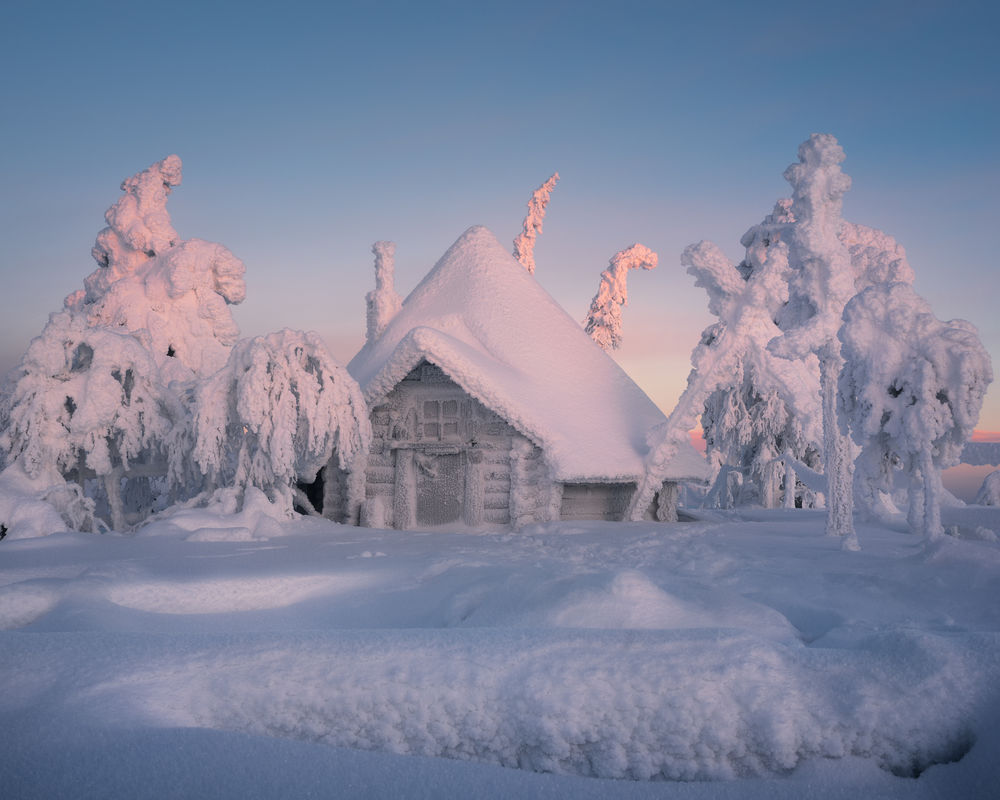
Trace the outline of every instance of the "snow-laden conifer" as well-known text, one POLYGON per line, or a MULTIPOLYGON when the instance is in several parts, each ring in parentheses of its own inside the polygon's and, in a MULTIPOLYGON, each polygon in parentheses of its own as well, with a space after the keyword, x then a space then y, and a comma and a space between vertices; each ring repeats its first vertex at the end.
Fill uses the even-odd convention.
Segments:
POLYGON ((840 239, 842 199, 851 184, 850 178, 841 171, 844 152, 834 137, 827 134, 813 134, 799 149, 799 161, 786 169, 784 176, 793 188, 791 211, 795 222, 787 230, 788 262, 791 269, 788 303, 781 309, 776 320, 783 333, 769 345, 775 355, 795 361, 813 354, 819 358, 823 438, 824 471, 827 482, 827 534, 843 537, 846 549, 858 549, 853 522, 852 463, 853 457, 850 441, 838 426, 836 384, 843 363, 837 333, 844 307, 855 293, 854 271, 849 250, 840 239))
POLYGON ((394 257, 396 246, 394 242, 386 241, 377 241, 372 246, 372 251, 375 257, 374 267, 375 271, 376 288, 366 295, 367 325, 367 341, 374 341, 382 332, 401 307, 402 299, 394 288, 394 257))
POLYGON ((528 212, 523 222, 523 230, 515 239, 513 243, 513 255, 525 268, 529 273, 533 274, 535 270, 534 251, 535 242, 538 234, 542 233, 544 217, 551 193, 559 179, 559 175, 556 171, 537 189, 533 193, 528 203, 528 212))
POLYGON ((81 485, 89 472, 103 480, 113 527, 121 531, 126 525, 120 490, 120 478, 139 464, 149 465, 162 458, 166 435, 183 413, 159 378, 159 370, 141 337, 102 326, 88 326, 83 316, 64 311, 53 314, 40 336, 33 340, 15 373, 10 392, 4 399, 6 426, 0 437, 0 446, 32 479, 45 475, 51 484, 60 484, 65 476, 75 478, 81 485))
MULTIPOLYGON (((249 486, 260 488, 290 513, 297 481, 311 482, 335 452, 340 467, 348 471, 356 457, 368 451, 371 433, 364 399, 356 382, 327 352, 317 334, 286 330, 236 343, 224 368, 198 384, 192 395, 193 435, 192 458, 208 481, 208 489, 232 485, 243 491, 249 486)), ((183 474, 179 465, 174 475, 183 474)))
MULTIPOLYGON (((742 447, 756 437, 758 450, 753 459, 757 473, 763 480, 765 471, 776 469, 773 463, 785 448, 806 449, 801 443, 816 437, 816 402, 811 392, 816 366, 814 358, 796 366, 771 356, 766 345, 776 330, 772 312, 784 302, 788 266, 786 245, 777 242, 758 257, 749 271, 744 264, 734 267, 718 247, 708 241, 687 247, 680 259, 696 282, 708 292, 709 309, 720 320, 705 329, 691 357, 692 368, 686 387, 665 425, 652 433, 645 473, 629 509, 630 519, 639 520, 663 482, 664 471, 707 406, 731 392, 739 398, 747 381, 751 387, 759 384, 771 401, 765 414, 755 420, 760 429, 753 431, 749 414, 745 423, 734 421, 723 437, 735 434, 742 447)), ((776 477, 768 473, 772 488, 776 477)), ((727 421, 717 420, 725 430, 727 421)))
POLYGON ((941 470, 959 462, 962 449, 975 428, 988 384, 992 381, 992 366, 974 326, 963 320, 939 321, 928 304, 907 283, 875 284, 851 300, 845 308, 843 325, 839 333, 845 364, 839 383, 841 406, 852 435, 869 462, 883 465, 886 476, 899 467, 910 477, 910 528, 931 538, 943 535, 940 518, 941 470))
MULTIPOLYGON (((222 367, 239 331, 227 306, 245 298, 244 265, 223 246, 199 240, 182 241, 173 227, 165 205, 171 192, 181 181, 181 160, 172 155, 122 182, 123 196, 104 214, 108 225, 98 235, 92 253, 99 267, 84 280, 84 288, 66 297, 63 310, 52 315, 41 335, 34 340, 3 394, 3 440, 11 461, 36 481, 44 471, 56 494, 65 495, 66 478, 77 481, 81 489, 91 474, 101 479, 112 527, 120 530, 138 517, 127 516, 122 494, 166 470, 168 442, 177 439, 188 423, 180 397, 186 383, 222 367)), ((67 524, 76 526, 91 515, 70 508, 67 524)))
POLYGON ((587 316, 584 322, 585 330, 597 344, 605 350, 619 349, 622 341, 622 309, 628 303, 627 274, 632 269, 650 270, 657 266, 658 257, 655 252, 641 244, 636 243, 617 253, 610 259, 608 268, 602 272, 600 285, 597 293, 593 299, 587 316))
POLYGON ((225 363, 229 348, 240 335, 229 306, 245 300, 244 264, 222 245, 196 239, 182 240, 173 227, 165 204, 173 188, 181 183, 181 160, 174 154, 122 182, 123 195, 104 215, 109 226, 99 233, 92 254, 99 266, 84 282, 85 288, 66 297, 65 307, 75 313, 85 315, 90 326, 104 326, 128 332, 147 331, 149 348, 166 381, 209 375, 225 363))
MULTIPOLYGON (((767 343, 781 332, 772 320, 788 299, 788 273, 782 253, 770 262, 771 246, 781 240, 783 231, 792 220, 789 201, 780 201, 762 223, 750 229, 740 240, 747 252, 743 262, 731 267, 718 250, 707 243, 687 248, 681 259, 709 295, 709 309, 737 340, 738 355, 735 374, 726 377, 706 400, 701 419, 708 457, 718 484, 709 495, 713 503, 724 501, 723 483, 729 479, 728 470, 736 468, 751 482, 743 492, 767 507, 777 505, 780 481, 786 480, 787 505, 794 504, 794 473, 779 460, 786 454, 805 462, 813 462, 819 452, 821 436, 818 399, 818 363, 812 356, 795 365, 768 352, 767 343)), ((695 350, 695 367, 700 352, 695 350)))

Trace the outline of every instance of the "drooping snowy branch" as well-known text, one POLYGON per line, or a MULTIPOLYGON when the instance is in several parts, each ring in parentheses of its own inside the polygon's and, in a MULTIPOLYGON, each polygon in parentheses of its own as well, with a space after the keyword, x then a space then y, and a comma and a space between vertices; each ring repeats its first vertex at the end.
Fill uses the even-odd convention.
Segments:
POLYGON ((657 266, 658 258, 656 253, 643 245, 636 243, 616 254, 610 260, 608 269, 603 271, 598 291, 593 299, 587 316, 584 322, 585 330, 597 344, 606 350, 618 349, 622 341, 622 308, 628 303, 627 282, 627 273, 632 269, 650 270, 657 266))
POLYGON ((855 297, 845 308, 843 325, 839 333, 846 364, 838 382, 842 410, 853 437, 871 463, 886 465, 887 474, 897 467, 910 475, 910 527, 933 538, 943 533, 940 520, 940 470, 956 464, 976 424, 988 384, 993 380, 991 363, 974 326, 964 320, 938 321, 925 301, 906 283, 876 284, 855 297))
POLYGON ((371 434, 364 400, 356 381, 330 357, 317 334, 286 330, 237 343, 223 369, 199 384, 193 396, 194 434, 193 459, 215 486, 258 487, 291 511, 293 486, 297 480, 311 481, 336 451, 340 466, 347 471, 356 457, 368 450, 371 434))
POLYGON ((402 299, 394 288, 394 256, 396 247, 395 243, 388 241, 378 241, 373 244, 372 251, 375 256, 375 268, 376 288, 366 295, 367 319, 367 341, 371 342, 378 338, 401 307, 402 299))
POLYGON ((181 160, 174 154, 121 183, 125 194, 105 214, 109 226, 100 232, 92 252, 99 268, 84 280, 85 288, 66 298, 65 307, 74 313, 85 314, 91 326, 101 325, 148 336, 147 344, 166 381, 210 374, 224 364, 229 350, 240 334, 228 305, 242 302, 246 293, 243 263, 221 245, 197 239, 182 241, 172 226, 166 205, 171 189, 181 183, 181 160))
POLYGON ((515 239, 513 245, 513 255, 525 268, 531 274, 535 272, 534 246, 538 234, 542 233, 544 217, 551 193, 559 179, 559 174, 555 171, 532 195, 528 203, 528 212, 523 223, 523 230, 515 239))

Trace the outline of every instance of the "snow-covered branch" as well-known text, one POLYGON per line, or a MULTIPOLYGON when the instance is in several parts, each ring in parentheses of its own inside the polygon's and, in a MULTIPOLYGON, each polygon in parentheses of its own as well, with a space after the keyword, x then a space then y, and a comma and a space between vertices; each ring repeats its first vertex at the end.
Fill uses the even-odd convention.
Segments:
POLYGON ((372 436, 362 392, 352 377, 330 357, 317 334, 286 330, 237 343, 224 369, 199 384, 194 394, 194 460, 215 486, 233 485, 242 490, 254 485, 291 510, 293 485, 299 480, 310 482, 335 452, 340 466, 348 470, 356 457, 366 452, 372 436))

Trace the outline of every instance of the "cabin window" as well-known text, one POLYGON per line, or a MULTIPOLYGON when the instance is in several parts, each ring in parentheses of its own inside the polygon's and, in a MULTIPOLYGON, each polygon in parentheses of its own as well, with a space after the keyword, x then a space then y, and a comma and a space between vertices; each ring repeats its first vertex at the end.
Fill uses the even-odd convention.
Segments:
POLYGON ((423 408, 422 435, 426 439, 444 439, 457 438, 459 431, 458 419, 459 415, 459 406, 457 400, 447 400, 443 401, 424 401, 423 408))

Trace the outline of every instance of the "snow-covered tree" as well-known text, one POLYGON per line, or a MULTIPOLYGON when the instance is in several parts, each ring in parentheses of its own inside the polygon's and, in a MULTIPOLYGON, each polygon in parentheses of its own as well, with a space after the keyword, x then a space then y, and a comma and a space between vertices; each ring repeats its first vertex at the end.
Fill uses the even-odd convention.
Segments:
POLYGON ((910 528, 933 538, 943 534, 940 518, 941 470, 959 462, 962 449, 975 428, 988 384, 992 381, 992 366, 974 326, 963 320, 939 321, 927 303, 906 283, 873 285, 848 302, 839 334, 845 365, 839 381, 841 408, 852 435, 868 461, 880 465, 887 477, 897 467, 910 476, 910 528))
MULTIPOLYGON (((747 278, 731 264, 719 248, 710 242, 702 242, 686 249, 681 260, 696 279, 696 285, 706 288, 709 298, 709 309, 721 320, 706 329, 692 355, 692 369, 684 392, 665 423, 650 434, 650 453, 647 457, 646 468, 629 508, 629 519, 639 520, 663 483, 667 468, 677 451, 687 440, 688 435, 713 394, 742 382, 747 366, 762 348, 750 345, 774 324, 765 297, 780 290, 783 275, 787 268, 787 249, 781 242, 770 249, 766 266, 747 278)), ((796 370, 779 368, 785 376, 787 387, 793 387, 797 378, 796 370)), ((768 361, 771 366, 779 364, 775 358, 768 361)), ((759 370, 760 375, 766 374, 767 367, 759 370)))
POLYGON ((66 309, 86 317, 90 326, 104 326, 127 332, 145 331, 148 346, 166 382, 211 374, 225 363, 229 349, 240 334, 229 307, 245 299, 244 264, 221 245, 197 239, 181 240, 171 223, 165 204, 171 192, 181 181, 181 160, 174 154, 121 183, 125 194, 104 215, 109 226, 99 233, 92 254, 99 266, 84 282, 85 287, 66 298, 66 309))
POLYGON ((545 181, 532 195, 528 203, 528 212, 523 223, 523 230, 515 239, 513 243, 513 254, 517 261, 522 264, 529 273, 533 274, 535 270, 534 247, 537 236, 542 233, 544 217, 551 193, 559 179, 559 175, 557 171, 545 181))
POLYGON ((367 321, 367 341, 373 341, 378 338, 401 307, 402 299, 394 288, 394 256, 396 247, 395 243, 388 241, 378 241, 373 244, 372 251, 375 257, 375 268, 376 288, 366 295, 367 321))
MULTIPOLYGON (((242 491, 248 486, 258 487, 291 512, 294 499, 305 502, 295 491, 296 482, 311 482, 335 453, 340 467, 348 471, 356 457, 367 452, 371 435, 365 402, 356 381, 330 357, 317 334, 287 330, 238 342, 223 369, 198 384, 192 395, 193 443, 190 454, 211 487, 234 486, 242 491)), ((173 474, 183 474, 179 464, 173 474)))
POLYGON ((791 212, 795 220, 785 240, 788 247, 788 262, 792 271, 789 283, 789 299, 778 315, 777 322, 784 333, 772 341, 770 348, 775 355, 798 362, 812 354, 819 358, 823 438, 824 471, 827 482, 827 534, 843 537, 846 549, 858 549, 853 523, 852 454, 849 437, 838 427, 836 383, 843 363, 837 332, 844 307, 855 293, 854 271, 849 250, 840 239, 842 199, 852 182, 839 168, 845 154, 834 137, 827 134, 813 134, 799 149, 799 162, 788 167, 783 175, 793 188, 791 212))
POLYGON ((597 293, 593 299, 587 316, 584 322, 585 330, 597 344, 606 350, 618 349, 622 341, 622 309, 628 303, 627 274, 632 269, 650 270, 657 266, 658 258, 656 253, 643 245, 637 243, 617 253, 610 259, 608 268, 602 272, 600 285, 597 293))
POLYGON ((747 253, 743 261, 732 267, 714 244, 706 243, 690 246, 682 256, 682 261, 709 295, 709 310, 719 318, 718 326, 728 329, 738 341, 735 373, 726 377, 708 397, 700 417, 709 459, 719 483, 708 496, 714 501, 724 501, 723 483, 731 480, 730 469, 738 469, 745 480, 743 494, 770 508, 778 504, 780 483, 785 478, 788 505, 794 504, 794 473, 779 461, 787 452, 800 461, 812 462, 819 452, 818 363, 812 356, 797 364, 776 357, 766 349, 770 340, 781 333, 773 320, 788 298, 788 272, 782 253, 770 261, 771 245, 781 241, 782 230, 793 220, 788 210, 791 201, 780 201, 761 224, 750 229, 741 239, 747 253))
POLYGON ((1000 469, 987 474, 974 500, 975 505, 1000 506, 1000 469))
MULTIPOLYGON (((41 335, 35 339, 3 394, 3 443, 16 466, 37 481, 43 471, 56 491, 70 478, 83 487, 88 476, 100 477, 112 527, 120 530, 137 519, 126 512, 149 513, 140 486, 164 471, 168 445, 188 423, 180 396, 186 383, 222 367, 239 332, 228 306, 245 298, 244 267, 224 246, 198 240, 182 241, 171 223, 165 204, 171 192, 181 181, 181 160, 172 155, 122 182, 123 196, 105 213, 108 226, 99 233, 92 253, 99 267, 84 280, 84 288, 66 297, 63 310, 52 315, 41 335)), ((75 520, 89 515, 73 513, 75 520)))
MULTIPOLYGON (((913 276, 902 248, 886 233, 840 219, 841 199, 851 182, 838 168, 844 154, 832 136, 815 135, 800 147, 800 160, 784 173, 795 191, 794 198, 779 200, 772 213, 742 237, 747 257, 733 270, 722 257, 703 253, 700 281, 710 292, 710 309, 719 316, 722 298, 741 290, 737 275, 750 283, 765 268, 769 274, 755 300, 744 298, 746 303, 763 302, 780 331, 767 346, 771 354, 787 359, 802 398, 810 394, 821 399, 822 445, 826 476, 810 475, 807 482, 817 491, 835 495, 837 502, 831 504, 828 531, 845 535, 845 546, 856 547, 851 514, 853 501, 850 472, 852 450, 850 442, 837 426, 836 386, 841 360, 837 335, 843 308, 853 295, 870 286, 888 282, 912 282, 913 276), (807 364, 818 356, 822 378, 807 364)), ((653 434, 645 475, 630 511, 635 519, 657 488, 660 472, 686 434, 686 421, 694 422, 695 397, 707 405, 710 424, 733 428, 724 434, 739 442, 753 416, 776 422, 766 407, 776 410, 773 397, 732 380, 733 375, 747 376, 739 367, 737 325, 720 323, 706 330, 692 360, 697 366, 668 426, 653 434), (710 370, 730 370, 730 377, 704 374, 710 370), (752 413, 755 402, 765 402, 765 408, 752 413)), ((787 452, 786 465, 798 461, 797 471, 810 471, 816 452, 812 447, 806 460, 787 452)))
POLYGON ((159 380, 159 369, 141 338, 103 326, 88 326, 83 316, 64 311, 53 314, 41 335, 33 340, 15 373, 10 393, 4 397, 6 427, 0 435, 0 445, 32 479, 45 474, 52 485, 70 476, 82 484, 88 471, 102 479, 114 529, 123 530, 126 522, 120 489, 121 478, 137 465, 148 465, 163 458, 165 437, 184 412, 159 380))

